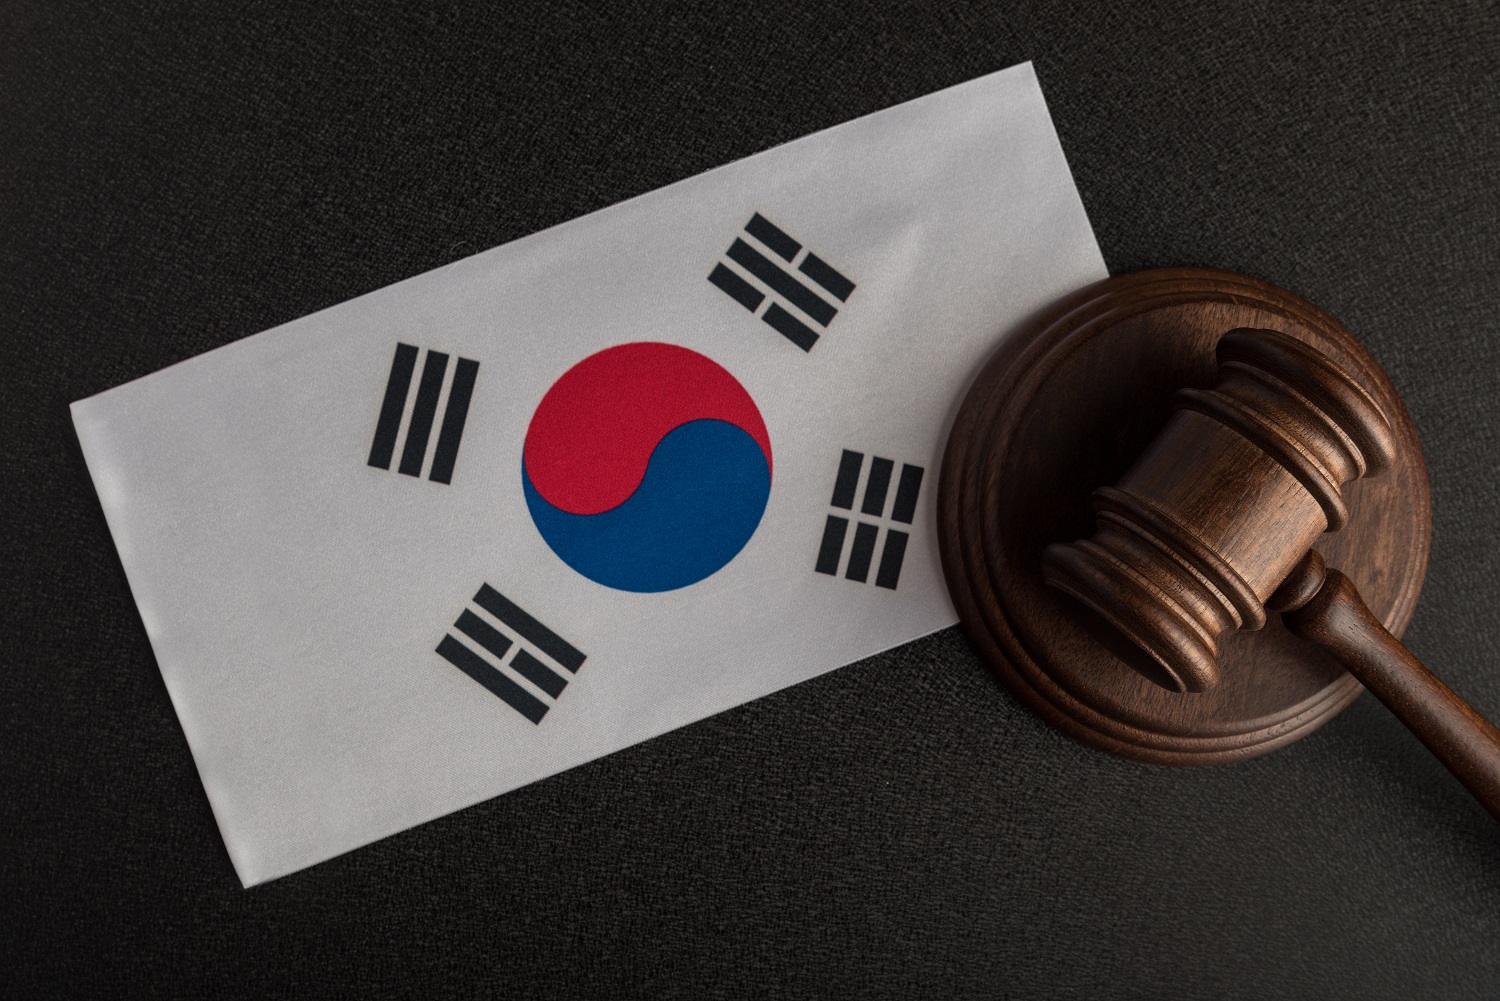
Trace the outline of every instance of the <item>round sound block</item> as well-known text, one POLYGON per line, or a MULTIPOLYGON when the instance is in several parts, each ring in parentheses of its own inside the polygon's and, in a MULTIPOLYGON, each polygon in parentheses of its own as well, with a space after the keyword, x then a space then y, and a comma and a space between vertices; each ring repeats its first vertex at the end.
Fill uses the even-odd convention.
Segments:
POLYGON ((1275 613, 1261 630, 1227 633, 1218 644, 1223 681, 1207 692, 1179 694, 1156 685, 1124 663, 1129 654, 1076 601, 1042 583, 1039 560, 1045 545, 1087 537, 1095 530, 1089 496, 1095 488, 1115 483, 1166 424, 1179 388, 1212 386, 1216 376, 1215 345, 1221 335, 1236 327, 1271 328, 1308 342, 1340 363, 1379 402, 1394 425, 1398 454, 1392 469, 1345 486, 1351 519, 1343 530, 1321 536, 1317 548, 1354 581, 1374 614, 1398 637, 1411 619, 1425 571, 1430 539, 1430 497, 1424 461, 1410 417, 1378 364, 1344 327, 1303 299, 1258 279, 1215 270, 1174 267, 1111 278, 1072 295, 1004 342, 973 385, 957 416, 939 481, 939 536, 948 586, 968 635, 1004 685, 1050 723, 1079 740, 1128 757, 1167 764, 1200 765, 1253 757, 1301 738, 1337 713, 1363 689, 1329 657, 1286 631, 1275 613))

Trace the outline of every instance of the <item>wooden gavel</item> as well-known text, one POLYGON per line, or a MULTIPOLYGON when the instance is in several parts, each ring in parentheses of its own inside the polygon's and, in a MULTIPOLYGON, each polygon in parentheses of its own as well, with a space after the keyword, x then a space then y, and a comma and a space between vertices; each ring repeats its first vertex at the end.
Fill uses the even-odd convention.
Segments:
POLYGON ((1046 548, 1041 565, 1043 580, 1082 602, 1145 655, 1130 664, 1162 687, 1185 693, 1207 692, 1221 682, 1217 641, 1229 629, 1258 629, 1266 623, 1266 607, 1279 612, 1290 631, 1324 649, 1385 704, 1434 753, 1495 817, 1500 820, 1500 732, 1419 662, 1372 614, 1351 581, 1310 548, 1323 532, 1340 530, 1349 519, 1343 485, 1390 466, 1396 445, 1390 422, 1377 401, 1328 356, 1296 338, 1270 330, 1239 329, 1218 341, 1219 380, 1212 390, 1182 389, 1175 398, 1176 410, 1161 433, 1118 484, 1094 492, 1097 532, 1090 538, 1046 548))

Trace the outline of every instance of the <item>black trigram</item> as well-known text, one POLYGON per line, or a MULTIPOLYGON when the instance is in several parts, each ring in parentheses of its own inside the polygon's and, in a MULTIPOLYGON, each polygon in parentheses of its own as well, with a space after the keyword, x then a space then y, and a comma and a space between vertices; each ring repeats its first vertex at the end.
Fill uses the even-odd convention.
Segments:
POLYGON ((453 627, 473 645, 467 644, 449 632, 435 651, 536 725, 551 707, 543 697, 555 701, 568 683, 557 667, 575 675, 586 656, 485 582, 471 602, 490 617, 486 618, 466 608, 453 627), (488 658, 475 650, 486 651, 488 658), (517 638, 528 645, 518 645, 517 638))
MULTIPOLYGON (((427 461, 427 451, 437 411, 447 380, 449 355, 428 349, 405 431, 398 472, 420 478, 427 461)), ((369 466, 390 469, 405 416, 418 354, 417 347, 398 342, 368 460, 369 466)), ((459 357, 448 389, 442 424, 430 464, 429 479, 434 482, 450 484, 479 366, 477 361, 459 357)))
MULTIPOLYGON (((849 551, 844 575, 848 580, 867 582, 882 527, 882 520, 910 526, 913 520, 924 474, 924 468, 903 463, 888 516, 886 510, 895 468, 893 460, 873 456, 866 467, 865 454, 845 449, 842 453, 831 500, 832 507, 853 513, 863 472, 864 489, 858 512, 860 516, 849 551)), ((843 559, 850 518, 831 512, 827 517, 815 567, 816 572, 836 576, 843 559)), ((887 524, 874 584, 893 590, 897 588, 910 533, 887 524)))
POLYGON ((818 288, 842 304, 856 288, 855 284, 757 212, 743 230, 755 243, 737 237, 725 255, 734 267, 720 261, 709 275, 709 281, 754 314, 758 312, 769 295, 776 297, 759 314, 763 321, 805 351, 810 351, 820 336, 801 316, 826 329, 839 310, 818 288), (757 248, 763 248, 787 263, 785 268, 757 248), (814 284, 804 282, 791 272, 792 266, 814 284))

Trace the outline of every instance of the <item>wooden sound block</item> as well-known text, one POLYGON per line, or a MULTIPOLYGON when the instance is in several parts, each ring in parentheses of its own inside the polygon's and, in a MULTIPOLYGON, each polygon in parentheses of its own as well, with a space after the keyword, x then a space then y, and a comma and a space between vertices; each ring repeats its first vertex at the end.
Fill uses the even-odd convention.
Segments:
POLYGON ((1167 424, 1175 390, 1214 385, 1217 339, 1232 328, 1269 328, 1303 340, 1334 358, 1379 402, 1394 425, 1397 458, 1389 470, 1346 485, 1350 519, 1345 529, 1320 536, 1316 548, 1355 583, 1375 616, 1398 637, 1410 621, 1424 576, 1430 541, 1430 493, 1424 461, 1410 417, 1378 364, 1345 328, 1303 299, 1258 279, 1210 269, 1172 267, 1115 277, 1079 291, 1006 340, 978 377, 958 413, 942 467, 938 514, 942 556, 950 592, 970 639, 1008 689, 1046 720, 1079 740, 1127 757, 1167 764, 1202 765, 1253 757, 1292 742, 1329 720, 1363 689, 1327 655, 1288 632, 1274 613, 1261 630, 1230 632, 1219 643, 1222 682, 1202 693, 1176 693, 1154 684, 1124 662, 1131 656, 1077 601, 1043 584, 1039 561, 1046 545, 1087 537, 1095 530, 1089 495, 1095 488, 1115 483, 1167 424))

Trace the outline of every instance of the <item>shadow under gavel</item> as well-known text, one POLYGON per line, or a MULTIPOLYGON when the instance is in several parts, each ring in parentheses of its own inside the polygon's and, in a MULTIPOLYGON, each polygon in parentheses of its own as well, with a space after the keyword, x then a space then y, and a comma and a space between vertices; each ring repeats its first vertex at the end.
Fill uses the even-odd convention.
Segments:
POLYGON ((1327 356, 1295 338, 1269 330, 1234 330, 1218 342, 1219 380, 1212 390, 1183 389, 1176 395, 1176 411, 1163 431, 1117 485, 1094 492, 1097 532, 1090 538, 1048 547, 1042 558, 1042 579, 1084 603, 1140 651, 1127 662, 1158 685, 1180 692, 1203 692, 1220 682, 1216 640, 1227 630, 1261 628, 1268 608, 1280 613, 1290 631, 1326 650, 1383 703, 1437 756, 1491 813, 1500 820, 1500 733, 1420 662, 1371 614, 1353 584, 1310 547, 1321 533, 1341 529, 1349 518, 1341 486, 1390 465, 1395 444, 1390 424, 1377 402, 1327 356))

